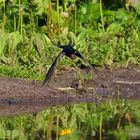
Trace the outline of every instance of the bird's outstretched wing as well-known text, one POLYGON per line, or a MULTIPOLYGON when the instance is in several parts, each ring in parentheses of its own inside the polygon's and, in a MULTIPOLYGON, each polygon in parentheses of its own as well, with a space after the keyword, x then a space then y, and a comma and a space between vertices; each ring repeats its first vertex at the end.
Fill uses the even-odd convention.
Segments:
POLYGON ((61 57, 66 53, 62 51, 57 57, 53 63, 52 64, 49 70, 48 71, 48 72, 43 83, 43 86, 47 86, 49 83, 55 71, 57 65, 61 58, 61 57))
POLYGON ((76 56, 82 59, 87 63, 89 64, 90 68, 95 70, 95 67, 82 55, 81 52, 77 51, 75 53, 76 56))

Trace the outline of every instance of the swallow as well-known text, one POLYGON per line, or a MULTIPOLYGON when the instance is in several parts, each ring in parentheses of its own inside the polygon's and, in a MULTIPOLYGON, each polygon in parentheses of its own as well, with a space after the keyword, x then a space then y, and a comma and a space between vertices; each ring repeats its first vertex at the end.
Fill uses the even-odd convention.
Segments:
POLYGON ((54 74, 56 68, 58 63, 63 56, 65 55, 70 58, 73 59, 76 57, 78 57, 82 59, 87 63, 88 63, 91 69, 94 68, 96 68, 91 64, 90 64, 88 60, 81 54, 82 53, 77 50, 73 48, 73 45, 58 45, 59 48, 62 48, 62 50, 58 56, 56 58, 52 64, 49 70, 48 69, 48 73, 46 75, 45 79, 43 83, 43 86, 47 86, 49 83, 54 74))

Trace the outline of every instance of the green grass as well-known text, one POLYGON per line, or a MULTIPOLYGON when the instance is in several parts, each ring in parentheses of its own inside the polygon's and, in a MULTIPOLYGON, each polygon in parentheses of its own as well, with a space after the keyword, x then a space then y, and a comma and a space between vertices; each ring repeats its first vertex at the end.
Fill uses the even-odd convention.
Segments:
MULTIPOLYGON (((123 4, 122 0, 114 0, 110 1, 102 0, 93 1, 77 0, 54 1, 46 0, 34 0, 30 1, 26 0, 14 0, 12 1, 0 0, 0 75, 3 76, 27 78, 36 80, 40 80, 44 79, 44 75, 55 58, 61 50, 54 46, 58 42, 65 44, 70 43, 75 45, 74 47, 83 53, 92 63, 102 66, 106 64, 112 67, 123 65, 123 66, 127 67, 128 63, 132 62, 138 65, 140 64, 140 5, 130 8, 128 4, 123 4), (125 5, 128 5, 127 10, 125 5)), ((115 101, 115 102, 111 100, 106 103, 98 104, 93 103, 89 104, 83 104, 50 108, 36 114, 14 117, 4 117, 0 119, 0 139, 30 140, 43 139, 52 140, 50 139, 63 140, 94 140, 107 140, 128 140, 132 138, 140 139, 139 133, 140 129, 139 123, 140 117, 139 113, 140 106, 139 101, 132 102, 123 100, 115 101), (70 129, 73 133, 63 136, 58 135, 62 129, 70 129)), ((74 66, 73 62, 65 57, 60 62, 59 67, 69 66, 74 66)))
MULTIPOLYGON (((34 0, 30 2, 26 0, 20 1, 15 0, 7 3, 5 1, 0 1, 0 6, 2 10, 3 8, 3 13, 0 13, 0 61, 2 64, 14 66, 17 65, 23 65, 27 67, 34 67, 37 69, 43 69, 47 65, 49 65, 56 56, 60 50, 56 48, 53 44, 55 44, 59 41, 63 44, 71 43, 85 55, 89 58, 91 62, 98 65, 102 65, 107 64, 112 66, 116 63, 120 64, 124 63, 125 66, 128 62, 128 61, 132 61, 138 65, 140 61, 140 46, 140 20, 139 22, 140 10, 139 5, 135 7, 130 11, 125 9, 121 0, 117 2, 114 0, 114 4, 113 7, 109 8, 109 4, 105 5, 103 1, 93 3, 90 1, 86 2, 82 1, 80 5, 77 4, 78 0, 69 1, 69 0, 59 3, 58 1, 54 2, 50 2, 47 0, 34 0)), ((71 66, 73 64, 69 61, 65 60, 59 64, 67 64, 71 66)))
POLYGON ((20 67, 14 67, 8 66, 2 65, 4 66, 0 66, 0 76, 1 76, 16 77, 29 79, 36 80, 43 80, 44 78, 45 72, 44 74, 42 73, 37 72, 36 70, 31 68, 29 69, 30 68, 20 67))

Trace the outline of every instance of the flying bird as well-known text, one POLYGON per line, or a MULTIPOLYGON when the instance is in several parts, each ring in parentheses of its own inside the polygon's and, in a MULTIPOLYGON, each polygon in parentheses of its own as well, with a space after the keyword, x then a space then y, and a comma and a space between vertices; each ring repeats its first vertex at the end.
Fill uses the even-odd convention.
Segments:
POLYGON ((62 48, 62 50, 58 56, 57 56, 55 60, 52 64, 49 70, 48 69, 48 73, 46 75, 45 79, 43 83, 43 86, 47 86, 49 83, 54 73, 58 63, 62 57, 63 56, 65 55, 70 58, 73 59, 76 57, 78 57, 82 59, 87 63, 89 64, 90 68, 96 68, 91 64, 90 64, 88 60, 81 54, 82 53, 73 48, 73 45, 58 45, 59 48, 62 48))

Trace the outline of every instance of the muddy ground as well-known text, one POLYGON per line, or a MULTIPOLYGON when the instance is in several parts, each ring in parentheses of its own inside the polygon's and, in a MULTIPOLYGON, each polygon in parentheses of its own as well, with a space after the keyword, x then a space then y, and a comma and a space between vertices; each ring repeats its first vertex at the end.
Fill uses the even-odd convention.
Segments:
POLYGON ((70 69, 57 72, 51 81, 49 87, 42 87, 42 81, 34 81, 23 79, 4 77, 0 77, 0 116, 10 116, 30 113, 37 112, 41 110, 46 109, 51 106, 56 106, 74 103, 87 102, 94 102, 98 103, 103 101, 109 98, 117 98, 136 99, 140 98, 140 69, 134 65, 132 65, 127 68, 100 69, 96 70, 93 75, 93 77, 89 80, 85 80, 90 75, 89 69, 81 70, 82 77, 86 78, 79 81, 80 78, 75 70, 70 69))

